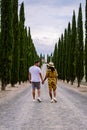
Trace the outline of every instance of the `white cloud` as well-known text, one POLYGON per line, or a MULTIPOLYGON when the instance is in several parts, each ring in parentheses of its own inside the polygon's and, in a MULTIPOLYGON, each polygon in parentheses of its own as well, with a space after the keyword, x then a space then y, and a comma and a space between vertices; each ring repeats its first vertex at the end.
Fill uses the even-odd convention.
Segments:
MULTIPOLYGON (((39 53, 43 52, 44 53, 49 53, 53 51, 54 46, 58 39, 64 31, 68 24, 68 22, 71 22, 72 18, 73 10, 75 10, 77 17, 79 6, 80 1, 82 3, 83 13, 84 11, 84 1, 82 0, 72 0, 74 1, 66 0, 67 1, 63 0, 35 0, 29 1, 31 0, 25 0, 25 16, 26 18, 25 25, 30 26, 31 30, 31 34, 36 48, 38 52, 39 53)), ((20 1, 21 3, 21 0, 20 1)))
POLYGON ((44 54, 51 54, 53 52, 55 43, 55 39, 53 43, 49 44, 47 43, 51 40, 50 39, 45 37, 42 39, 37 39, 39 38, 34 39, 35 46, 37 50, 37 51, 40 55, 41 53, 44 54))

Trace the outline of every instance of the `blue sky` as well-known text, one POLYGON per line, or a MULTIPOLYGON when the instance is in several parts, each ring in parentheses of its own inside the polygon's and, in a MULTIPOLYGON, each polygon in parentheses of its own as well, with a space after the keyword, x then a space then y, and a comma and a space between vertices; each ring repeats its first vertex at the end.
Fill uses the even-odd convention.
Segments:
POLYGON ((49 53, 53 52, 55 44, 58 40, 61 35, 64 31, 65 27, 66 29, 69 21, 70 23, 72 20, 73 9, 74 11, 75 9, 76 16, 77 18, 78 14, 79 5, 81 2, 82 6, 83 16, 83 21, 84 23, 85 11, 85 0, 23 0, 19 0, 19 5, 22 2, 24 2, 25 8, 25 26, 30 27, 31 29, 31 33, 34 44, 39 55, 40 53, 47 54, 51 54, 49 53))

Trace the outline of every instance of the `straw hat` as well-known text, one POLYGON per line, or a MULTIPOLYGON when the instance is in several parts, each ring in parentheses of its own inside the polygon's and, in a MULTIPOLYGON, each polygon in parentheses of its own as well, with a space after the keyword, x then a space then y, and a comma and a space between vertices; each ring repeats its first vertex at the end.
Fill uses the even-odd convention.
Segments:
POLYGON ((48 67, 53 67, 54 69, 54 63, 53 62, 49 62, 48 67))

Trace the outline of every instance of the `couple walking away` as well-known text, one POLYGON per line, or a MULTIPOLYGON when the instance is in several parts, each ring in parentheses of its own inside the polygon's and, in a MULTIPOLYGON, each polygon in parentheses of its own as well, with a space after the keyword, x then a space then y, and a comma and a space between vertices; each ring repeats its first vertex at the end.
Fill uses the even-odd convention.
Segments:
POLYGON ((48 80, 48 84, 49 94, 51 101, 51 103, 56 102, 57 102, 56 95, 57 80, 58 75, 53 63, 51 62, 49 62, 48 66, 47 64, 47 69, 46 74, 44 78, 44 80, 41 73, 41 70, 39 66, 40 65, 40 61, 35 61, 34 65, 29 68, 29 81, 32 85, 32 91, 33 101, 35 101, 35 90, 37 89, 38 98, 36 99, 40 102, 41 102, 40 93, 40 89, 41 85, 40 87, 40 82, 41 80, 43 85, 44 83, 44 82, 47 78, 48 80), (54 95, 54 99, 53 97, 54 95))

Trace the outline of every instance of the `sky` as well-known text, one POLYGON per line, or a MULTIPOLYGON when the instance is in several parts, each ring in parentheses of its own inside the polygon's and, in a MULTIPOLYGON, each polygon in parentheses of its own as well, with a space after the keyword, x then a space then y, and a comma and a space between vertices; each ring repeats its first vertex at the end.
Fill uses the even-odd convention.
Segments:
POLYGON ((79 7, 80 3, 82 4, 83 22, 83 26, 84 28, 85 14, 85 0, 23 0, 19 0, 19 4, 21 4, 21 2, 24 2, 25 14, 25 26, 30 27, 31 31, 31 35, 37 52, 39 54, 51 54, 54 50, 55 43, 57 43, 59 38, 60 36, 61 38, 61 34, 64 33, 65 28, 67 28, 69 22, 72 23, 72 19, 73 11, 74 9, 76 14, 76 19, 77 21, 79 7))

